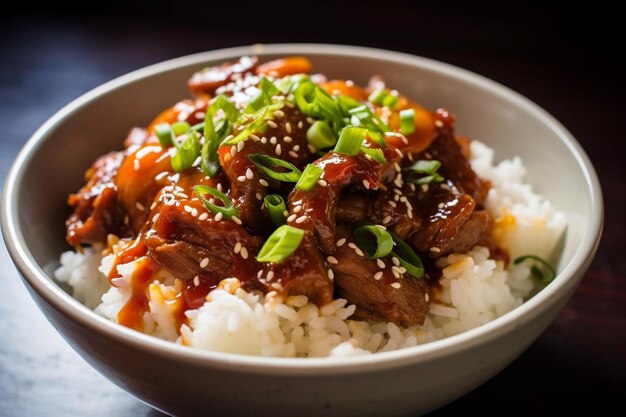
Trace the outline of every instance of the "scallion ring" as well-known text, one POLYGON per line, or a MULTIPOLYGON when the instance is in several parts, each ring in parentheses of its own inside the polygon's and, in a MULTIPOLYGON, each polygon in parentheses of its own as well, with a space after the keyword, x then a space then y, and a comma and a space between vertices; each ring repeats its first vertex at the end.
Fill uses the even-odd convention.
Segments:
POLYGON ((407 270, 407 273, 416 278, 421 278, 424 274, 424 268, 420 258, 410 246, 394 234, 389 232, 395 243, 395 248, 391 251, 391 255, 397 257, 401 266, 407 270))
POLYGON ((296 184, 295 188, 304 191, 309 191, 314 188, 317 181, 323 172, 323 169, 311 164, 308 164, 301 175, 296 184))
POLYGON ((531 265, 530 269, 532 276, 536 278, 540 283, 546 285, 550 283, 555 278, 557 274, 555 269, 550 263, 543 259, 535 255, 526 255, 516 258, 513 262, 514 265, 517 265, 527 260, 532 260, 538 262, 548 273, 547 275, 538 267, 535 265, 531 265))
POLYGON ((270 218, 272 222, 275 226, 280 226, 284 224, 286 219, 285 214, 287 210, 285 201, 284 201, 283 197, 277 194, 271 194, 264 197, 264 204, 268 211, 270 218))
POLYGON ((306 133, 307 137, 307 141, 316 149, 325 149, 335 145, 337 141, 337 139, 334 133, 328 123, 320 120, 321 121, 315 121, 309 128, 306 133))
POLYGON ((370 259, 377 259, 388 255, 392 251, 394 244, 393 238, 389 232, 375 225, 364 225, 353 230, 353 235, 359 247, 367 254, 370 259))
POLYGON ((257 261, 262 262, 267 262, 280 263, 289 257, 299 246, 305 233, 304 230, 287 225, 282 225, 273 232, 266 241, 256 257, 257 261))
POLYGON ((410 109, 400 110, 400 120, 401 124, 400 131, 403 135, 411 134, 415 132, 415 110, 411 108, 410 109))
POLYGON ((169 146, 174 144, 173 139, 173 133, 170 125, 166 123, 162 123, 155 126, 155 133, 158 139, 159 143, 163 146, 169 146))
POLYGON ((382 150, 377 148, 367 148, 363 146, 362 145, 361 150, 363 152, 372 159, 382 164, 386 164, 388 162, 387 161, 382 150))
POLYGON ((190 131, 184 142, 179 146, 177 146, 176 152, 172 158, 171 161, 172 168, 177 172, 181 172, 191 167, 200 155, 201 151, 201 147, 197 135, 195 131, 190 131))
POLYGON ((200 185, 194 186, 193 190, 196 195, 203 203, 208 210, 215 214, 220 213, 229 219, 235 216, 239 216, 238 210, 230 198, 216 189, 208 186, 200 185), (223 206, 219 206, 211 202, 210 199, 206 198, 206 195, 210 195, 213 197, 218 199, 222 202, 223 206))
POLYGON ((367 134, 368 130, 364 128, 353 126, 346 126, 341 132, 340 136, 334 149, 334 152, 349 155, 356 155, 359 151, 364 140, 367 134))
POLYGON ((250 154, 248 157, 254 164, 258 168, 265 174, 274 179, 285 182, 297 182, 302 173, 299 169, 292 164, 281 159, 271 157, 261 154, 250 154), (286 171, 276 171, 276 168, 282 168, 286 171))

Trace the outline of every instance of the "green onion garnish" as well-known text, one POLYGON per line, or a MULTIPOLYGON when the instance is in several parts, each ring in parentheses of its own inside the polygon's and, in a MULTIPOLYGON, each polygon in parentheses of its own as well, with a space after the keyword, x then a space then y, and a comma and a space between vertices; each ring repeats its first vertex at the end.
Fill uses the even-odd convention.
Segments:
POLYGON ((267 209, 271 219, 272 223, 276 226, 280 226, 284 224, 286 218, 285 213, 287 210, 285 202, 282 196, 275 194, 271 194, 264 197, 264 203, 267 209))
POLYGON ((530 269, 532 276, 536 278, 540 283, 546 285, 550 283, 557 275, 554 267, 550 263, 543 259, 537 256, 533 255, 525 255, 517 258, 513 261, 513 265, 517 265, 529 259, 537 262, 543 267, 545 271, 542 271, 537 265, 532 265, 530 269))
POLYGON ((357 100, 353 98, 348 96, 341 95, 336 97, 336 99, 340 107, 344 113, 348 113, 351 109, 358 107, 362 105, 362 103, 357 100))
POLYGON ((315 91, 317 86, 309 80, 303 80, 294 91, 294 98, 297 105, 301 112, 307 116, 314 117, 318 116, 317 107, 315 104, 315 91))
POLYGON ((248 157, 255 165, 258 168, 267 175, 272 178, 284 182, 297 182, 302 173, 299 169, 289 162, 279 159, 260 154, 250 154, 248 157), (287 171, 276 171, 276 168, 283 168, 287 171))
POLYGON ((362 106, 355 107, 349 110, 348 115, 356 117, 359 121, 359 125, 373 131, 382 132, 387 132, 391 131, 390 127, 377 115, 366 105, 360 105, 362 106))
POLYGON ((297 249, 304 235, 304 230, 287 225, 282 225, 273 232, 262 247, 256 258, 260 262, 269 262, 278 263, 283 261, 297 249))
POLYGON ((397 257, 401 266, 405 268, 409 274, 416 278, 421 278, 424 274, 424 268, 420 258, 410 246, 394 234, 389 232, 392 237, 395 244, 395 248, 391 253, 391 255, 397 257))
POLYGON ((301 175, 296 184, 295 188, 304 191, 309 191, 314 188, 315 184, 323 172, 323 169, 311 164, 308 164, 301 175))
POLYGON ((243 124, 251 117, 254 120, 248 124, 232 138, 224 143, 226 145, 233 145, 246 140, 254 133, 264 131, 266 127, 266 122, 265 117, 275 111, 280 109, 284 106, 284 102, 280 101, 281 102, 276 102, 263 107, 250 116, 246 115, 240 119, 243 124))
POLYGON ((376 90, 371 93, 368 98, 369 101, 374 104, 378 105, 382 105, 385 98, 389 95, 388 91, 387 91, 383 89, 379 89, 381 90, 376 90))
POLYGON ((230 219, 234 216, 239 216, 239 213, 233 202, 226 195, 214 188, 202 185, 194 186, 193 190, 196 195, 203 203, 208 210, 215 214, 220 213, 224 216, 230 219), (210 195, 220 200, 223 204, 223 206, 216 205, 204 196, 210 195))
POLYGON ((172 130, 174 134, 174 136, 178 136, 188 132, 189 131, 191 127, 190 127, 189 123, 182 121, 184 122, 176 122, 171 125, 172 130))
POLYGON ((353 235, 359 246, 368 256, 371 259, 377 259, 388 255, 392 251, 394 244, 391 234, 385 230, 375 225, 364 225, 353 230, 353 235))
POLYGON ((244 111, 246 113, 253 113, 257 111, 263 107, 272 104, 272 96, 273 96, 279 93, 279 89, 270 81, 264 76, 259 83, 258 87, 260 92, 256 97, 252 99, 244 111))
POLYGON ((315 122, 311 125, 307 131, 307 139, 309 143, 317 149, 323 149, 328 148, 334 145, 337 141, 336 136, 328 124, 324 121, 319 120, 315 122))
POLYGON ((362 146, 361 151, 365 153, 367 155, 372 159, 382 164, 388 163, 387 162, 387 161, 382 150, 377 148, 369 148, 362 146))
POLYGON ((415 109, 406 109, 401 111, 400 112, 401 126, 400 130, 402 134, 407 135, 415 132, 415 109))
POLYGON ((390 94, 383 99, 382 104, 382 105, 391 109, 393 109, 397 104, 399 100, 397 96, 390 94))
POLYGON ((420 174, 426 174, 425 176, 418 178, 414 178, 412 174, 408 178, 409 182, 421 185, 423 184, 438 183, 443 181, 444 179, 437 171, 441 165, 440 161, 434 160, 419 160, 413 165, 408 169, 420 174))
POLYGON ((176 172, 181 172, 191 167, 200 154, 201 150, 200 144, 197 135, 195 131, 190 131, 186 139, 177 149, 171 160, 171 165, 176 172))
POLYGON ((171 126, 166 123, 155 126, 155 133, 159 141, 162 146, 168 146, 173 145, 173 138, 171 126))
POLYGON ((368 130, 364 128, 352 126, 346 126, 341 132, 340 136, 334 149, 334 152, 350 155, 356 155, 359 151, 364 140, 367 134, 368 130))
POLYGON ((205 142, 202 148, 201 157, 201 168, 205 174, 211 177, 216 174, 220 167, 217 151, 221 142, 232 131, 232 127, 238 116, 239 112, 232 102, 230 102, 226 96, 218 95, 207 109, 204 124, 204 132, 205 142), (219 119, 216 125, 214 119, 220 110, 223 114, 223 117, 219 119))

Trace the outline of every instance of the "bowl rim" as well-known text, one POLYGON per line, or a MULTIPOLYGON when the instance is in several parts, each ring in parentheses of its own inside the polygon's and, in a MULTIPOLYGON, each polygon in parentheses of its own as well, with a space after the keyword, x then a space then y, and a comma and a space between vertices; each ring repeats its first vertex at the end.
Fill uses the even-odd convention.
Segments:
POLYGON ((89 91, 62 108, 43 124, 29 139, 17 156, 7 176, 2 199, 2 231, 9 254, 27 284, 42 298, 67 318, 108 338, 160 356, 174 357, 200 366, 225 368, 242 372, 283 374, 297 372, 304 375, 330 374, 369 371, 431 360, 468 349, 499 336, 546 311, 557 293, 573 290, 582 274, 588 267, 598 247, 603 225, 603 203, 601 190, 597 175, 588 157, 580 145, 566 128, 545 110, 522 95, 488 78, 458 67, 431 59, 388 50, 354 46, 325 44, 296 44, 292 43, 242 46, 198 53, 169 60, 142 68, 116 78, 89 91), (588 229, 570 261, 551 284, 520 306, 486 324, 451 337, 409 348, 369 355, 341 358, 271 358, 205 351, 186 347, 137 332, 103 318, 74 299, 49 278, 30 253, 20 229, 17 199, 22 172, 33 155, 49 136, 50 132, 67 117, 102 96, 142 79, 183 66, 221 61, 248 54, 263 56, 271 54, 326 55, 391 61, 452 77, 486 90, 522 108, 551 129, 574 157, 585 178, 585 185, 591 196, 591 214, 588 219, 588 229))

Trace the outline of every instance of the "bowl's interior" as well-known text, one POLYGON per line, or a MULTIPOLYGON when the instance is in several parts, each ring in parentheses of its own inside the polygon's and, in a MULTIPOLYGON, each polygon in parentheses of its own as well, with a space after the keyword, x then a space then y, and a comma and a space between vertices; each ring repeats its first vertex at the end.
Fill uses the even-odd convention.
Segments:
MULTIPOLYGON (((528 179, 535 189, 550 199, 557 208, 565 212, 569 224, 559 265, 560 270, 571 261, 593 222, 594 213, 590 181, 581 161, 572 151, 572 146, 564 140, 564 131, 536 107, 487 81, 457 69, 425 60, 408 59, 391 62, 385 54, 378 55, 369 50, 353 50, 349 55, 345 49, 322 47, 309 47, 306 55, 312 59, 315 70, 337 78, 351 79, 364 85, 372 74, 382 74, 388 84, 429 108, 445 106, 457 115, 458 132, 471 138, 479 139, 496 149, 496 158, 502 159, 520 155, 528 169, 528 179)), ((180 59, 176 63, 142 71, 140 80, 135 75, 100 89, 81 105, 50 126, 22 166, 21 175, 16 181, 18 229, 22 232, 28 249, 38 264, 51 276, 61 252, 68 249, 64 240, 64 221, 68 214, 66 203, 67 195, 81 187, 84 172, 99 154, 121 148, 126 132, 133 126, 144 126, 159 112, 179 100, 188 97, 186 81, 193 71, 222 59, 234 57, 243 51, 223 53, 212 61, 201 55, 180 59)), ((284 54, 266 53, 260 59, 267 60, 282 55, 301 51, 298 46, 282 47, 284 54)))

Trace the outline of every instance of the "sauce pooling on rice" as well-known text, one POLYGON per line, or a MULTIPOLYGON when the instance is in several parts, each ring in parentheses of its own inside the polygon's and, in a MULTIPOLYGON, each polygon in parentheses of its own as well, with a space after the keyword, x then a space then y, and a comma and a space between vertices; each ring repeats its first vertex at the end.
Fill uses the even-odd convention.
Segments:
MULTIPOLYGON (((146 129, 133 128, 125 142, 125 150, 101 156, 86 173, 87 184, 68 199, 73 212, 67 222, 67 241, 75 247, 104 243, 116 254, 116 266, 140 259, 131 279, 132 295, 118 314, 118 322, 141 331, 144 313, 149 310, 149 285, 157 280, 162 269, 175 277, 179 291, 175 299, 180 324, 186 320, 184 312, 202 307, 208 294, 226 278, 237 277, 243 288, 286 296, 303 295, 320 307, 340 297, 355 305, 354 319, 394 322, 404 326, 423 324, 441 272, 434 260, 452 253, 464 253, 477 244, 490 247, 506 259, 506 253, 496 248, 489 235, 491 217, 483 207, 490 184, 476 176, 467 159, 467 140, 455 136, 453 115, 444 109, 428 111, 374 77, 365 88, 349 80, 330 80, 319 74, 310 75, 312 65, 306 58, 294 57, 259 64, 255 57, 244 57, 237 62, 205 69, 193 75, 188 84, 195 99, 185 100, 162 112, 146 129)), ((112 286, 128 285, 115 266, 109 277, 112 286)))

